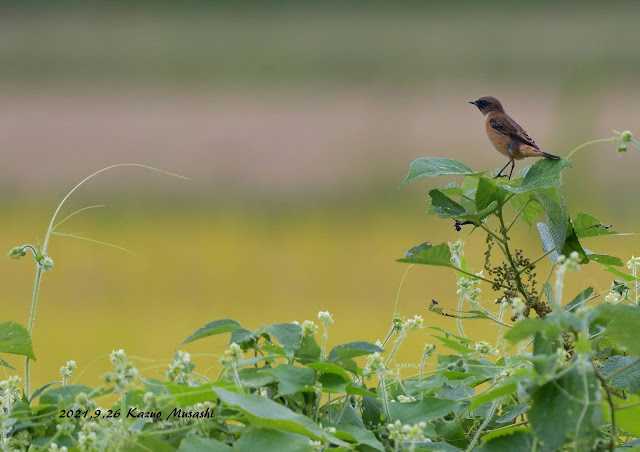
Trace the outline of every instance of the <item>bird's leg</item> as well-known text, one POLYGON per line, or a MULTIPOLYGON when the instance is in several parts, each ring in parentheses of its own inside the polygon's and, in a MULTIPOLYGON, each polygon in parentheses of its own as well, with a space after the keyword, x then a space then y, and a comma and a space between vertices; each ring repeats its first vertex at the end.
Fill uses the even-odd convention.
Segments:
MULTIPOLYGON (((509 160, 508 162, 500 171, 494 178, 495 179, 497 179, 501 177, 507 177, 501 173, 511 164, 515 162, 513 160, 509 160)), ((512 166, 512 170, 513 172, 513 168, 512 166)), ((510 175, 509 178, 510 180, 510 175)))
POLYGON ((512 164, 511 170, 508 178, 510 180, 515 167, 515 160, 511 160, 511 164, 512 164))

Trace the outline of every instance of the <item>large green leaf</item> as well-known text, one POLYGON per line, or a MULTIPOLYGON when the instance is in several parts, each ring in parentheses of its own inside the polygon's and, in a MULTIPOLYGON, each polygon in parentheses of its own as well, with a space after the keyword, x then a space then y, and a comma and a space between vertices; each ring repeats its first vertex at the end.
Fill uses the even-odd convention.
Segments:
POLYGON ((550 189, 540 189, 536 191, 534 195, 537 200, 542 206, 545 213, 547 226, 556 251, 563 250, 567 234, 568 224, 569 219, 564 198, 555 187, 550 189))
POLYGON ((433 189, 428 192, 429 194, 434 211, 440 218, 457 218, 467 213, 464 207, 459 204, 448 197, 439 190, 437 189, 433 189))
POLYGON ((234 331, 236 329, 242 327, 239 323, 234 320, 230 319, 220 319, 207 324, 203 327, 199 329, 194 333, 182 342, 182 344, 186 344, 206 337, 234 331))
POLYGON ((339 345, 331 350, 328 357, 329 361, 335 361, 341 359, 348 359, 371 354, 377 352, 383 354, 384 350, 376 345, 365 341, 357 341, 339 345))
POLYGON ((281 364, 276 367, 269 369, 264 369, 262 372, 278 379, 278 396, 286 395, 294 393, 304 389, 312 389, 316 378, 316 371, 303 367, 286 364, 281 364))
POLYGON ((275 324, 275 323, 269 326, 264 326, 265 330, 281 344, 286 349, 295 350, 300 349, 302 337, 302 329, 300 325, 292 323, 275 324))
POLYGON ((452 159, 435 157, 426 157, 424 158, 420 158, 411 163, 408 175, 402 183, 402 185, 424 177, 435 177, 441 175, 468 175, 474 173, 468 166, 461 162, 452 159))
POLYGON ((620 390, 625 391, 629 391, 629 393, 634 393, 640 389, 640 358, 620 355, 616 355, 608 358, 603 361, 601 371, 605 377, 621 369, 626 367, 626 370, 616 375, 612 379, 612 383, 620 390))
POLYGON ((36 359, 34 353, 30 335, 26 328, 21 325, 14 322, 9 321, 7 322, 0 323, 0 353, 7 353, 25 356, 35 361, 36 359))
POLYGON ((517 194, 512 197, 509 202, 512 207, 517 211, 524 208, 519 216, 530 226, 532 226, 539 214, 543 213, 544 210, 541 204, 529 193, 524 193, 522 194, 517 194))
POLYGON ((379 451, 384 452, 384 448, 383 444, 379 442, 373 432, 367 430, 353 425, 345 424, 334 425, 337 430, 336 437, 354 443, 362 444, 379 451))
MULTIPOLYGON (((271 451, 286 452, 295 452, 310 451, 309 439, 303 436, 295 434, 267 428, 251 428, 236 441, 234 445, 234 451, 241 452, 271 451)), ((201 451, 210 449, 200 449, 201 451)))
POLYGON ((459 407, 460 402, 453 400, 431 397, 424 397, 421 401, 402 403, 393 403, 389 404, 390 415, 392 419, 398 419, 404 424, 412 424, 424 421, 425 422, 445 416, 459 407))
POLYGON ((589 214, 583 213, 578 213, 576 217, 574 225, 577 236, 581 238, 588 237, 606 235, 614 235, 618 233, 612 230, 597 219, 589 214))
POLYGON ((640 324, 640 308, 627 306, 606 304, 602 306, 602 310, 600 316, 601 319, 610 321, 606 328, 606 334, 611 338, 617 341, 621 345, 628 347, 634 354, 640 354, 640 336, 637 329, 640 324))
POLYGON ((592 295, 594 288, 590 287, 581 292, 569 303, 565 307, 566 311, 570 311, 584 303, 592 295))
POLYGON ((475 197, 475 204, 477 212, 485 209, 494 202, 498 205, 502 203, 506 197, 507 193, 503 188, 497 185, 496 180, 482 176, 479 181, 475 197))
POLYGON ((406 258, 398 259, 397 262, 442 266, 452 267, 451 260, 452 256, 449 247, 447 243, 442 243, 435 246, 430 245, 428 241, 405 252, 406 258))
POLYGON ((532 406, 528 413, 534 435, 545 444, 545 450, 558 450, 572 432, 576 442, 576 450, 590 450, 593 442, 599 433, 602 422, 602 413, 600 407, 596 402, 600 399, 599 388, 592 367, 584 365, 575 367, 558 378, 543 385, 536 390, 532 397, 532 406))
POLYGON ((528 191, 539 189, 547 189, 560 186, 562 183, 562 170, 567 167, 571 166, 570 162, 566 159, 554 160, 545 158, 538 161, 528 170, 521 185, 516 187, 512 186, 507 182, 499 183, 503 188, 514 193, 524 193, 528 191))
POLYGON ((515 428, 510 434, 491 438, 482 445, 474 450, 474 452, 503 452, 526 451, 531 451, 535 450, 535 439, 531 433, 527 431, 523 431, 515 428))
POLYGON ((220 388, 213 388, 224 404, 230 408, 238 410, 244 414, 252 426, 269 428, 303 435, 317 440, 326 441, 338 445, 347 445, 342 441, 328 433, 306 416, 294 412, 288 408, 269 399, 258 395, 242 395, 220 388))
POLYGON ((233 450, 231 446, 215 440, 195 435, 188 435, 181 442, 177 452, 199 452, 203 451, 218 452, 230 452, 233 450))
POLYGON ((548 323, 539 318, 525 318, 520 320, 510 329, 506 333, 504 337, 512 344, 516 344, 523 340, 531 337, 537 332, 542 332, 548 327, 548 323))

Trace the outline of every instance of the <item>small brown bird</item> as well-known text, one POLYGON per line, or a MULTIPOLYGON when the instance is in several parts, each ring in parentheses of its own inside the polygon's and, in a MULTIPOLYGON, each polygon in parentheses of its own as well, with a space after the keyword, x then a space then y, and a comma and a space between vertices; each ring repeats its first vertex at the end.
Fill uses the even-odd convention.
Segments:
POLYGON ((485 127, 489 140, 498 151, 509 158, 509 162, 503 167, 495 178, 501 177, 504 170, 511 164, 511 170, 508 177, 511 178, 515 165, 515 160, 520 160, 526 157, 544 157, 552 159, 560 159, 560 157, 541 151, 534 141, 521 126, 514 121, 505 111, 500 101, 494 97, 486 96, 474 101, 469 102, 476 106, 485 117, 485 127))

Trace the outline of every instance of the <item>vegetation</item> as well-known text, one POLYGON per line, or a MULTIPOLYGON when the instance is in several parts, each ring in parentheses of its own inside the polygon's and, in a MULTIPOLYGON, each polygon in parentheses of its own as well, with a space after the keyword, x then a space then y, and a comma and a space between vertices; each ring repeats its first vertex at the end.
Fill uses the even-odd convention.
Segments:
MULTIPOLYGON (((65 197, 52 218, 44 245, 21 245, 8 254, 17 259, 31 254, 36 262, 36 280, 28 329, 11 321, 0 324, 0 353, 25 356, 24 388, 17 374, 0 381, 0 444, 4 450, 90 450, 215 451, 384 450, 484 451, 629 450, 640 444, 640 339, 635 332, 640 322, 638 271, 640 258, 631 257, 624 272, 621 258, 584 249, 584 239, 619 234, 587 212, 571 216, 561 192, 562 172, 571 162, 543 160, 523 169, 513 180, 493 179, 456 160, 424 157, 412 163, 405 184, 421 178, 453 175, 464 179, 430 191, 430 213, 442 218, 446 227, 471 228, 474 233, 486 234, 485 256, 466 256, 463 242, 418 245, 405 252, 400 262, 451 268, 457 275, 458 310, 446 313, 435 299, 430 311, 457 318, 458 331, 453 333, 425 323, 421 315, 405 318, 396 311, 388 335, 376 344, 357 340, 327 349, 328 332, 334 321, 329 312, 319 312, 318 320, 246 327, 231 319, 211 321, 183 341, 182 346, 214 335, 229 334, 229 347, 220 360, 220 374, 213 380, 198 372, 188 353, 179 350, 161 380, 143 377, 122 349, 110 354, 113 370, 97 388, 66 383, 77 367, 72 360, 61 368, 61 378, 31 392, 28 363, 36 357, 30 340, 42 276, 54 266, 46 251, 49 238, 56 233, 56 217, 65 201, 84 181, 65 197), (564 277, 592 261, 615 278, 610 290, 596 294, 589 286, 571 298, 564 295, 564 277), (541 215, 545 220, 535 224, 544 250, 540 256, 528 257, 509 236, 513 226, 521 220, 531 227, 541 215), (419 330, 429 332, 430 341, 416 355, 415 365, 400 365, 394 359, 408 334, 419 330), (466 337, 464 326, 466 321, 494 323, 500 332, 496 345, 466 337), (552 268, 544 278, 538 275, 538 267, 549 259, 552 268), (493 290, 497 309, 489 309, 482 304, 493 290), (108 394, 116 402, 105 408, 97 404, 108 394), (483 266, 479 273, 471 265, 483 266)), ((621 152, 638 145, 629 132, 616 133, 611 139, 621 152)), ((0 361, 5 371, 14 370, 9 359, 0 361)))

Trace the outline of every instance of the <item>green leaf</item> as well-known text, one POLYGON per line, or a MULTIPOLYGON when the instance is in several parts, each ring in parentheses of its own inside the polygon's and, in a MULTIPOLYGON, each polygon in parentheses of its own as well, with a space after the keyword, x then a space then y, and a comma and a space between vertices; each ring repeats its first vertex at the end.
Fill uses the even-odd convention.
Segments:
POLYGON ((258 333, 244 328, 240 327, 232 331, 230 340, 229 344, 235 343, 238 344, 251 338, 258 333))
POLYGON ((581 292, 569 303, 565 307, 566 310, 569 311, 579 306, 588 299, 592 295, 594 288, 590 287, 581 292))
POLYGON ((316 371, 303 367, 286 364, 281 364, 276 367, 269 369, 264 369, 262 372, 266 374, 271 375, 278 379, 278 396, 286 395, 295 393, 303 389, 313 388, 316 377, 316 371))
POLYGON ((326 362, 307 363, 307 367, 323 374, 334 374, 339 376, 346 382, 350 382, 351 379, 348 373, 341 367, 335 364, 326 362))
POLYGON ((548 327, 548 323, 541 319, 537 318, 525 318, 520 320, 510 329, 509 329, 505 335, 505 339, 511 343, 516 344, 523 340, 531 337, 537 332, 542 332, 548 327))
POLYGON ((605 254, 595 253, 585 249, 587 256, 590 261, 594 261, 599 263, 603 265, 612 266, 618 266, 620 267, 624 265, 621 259, 617 257, 605 254))
POLYGON ((29 397, 29 402, 33 401, 36 397, 40 396, 46 389, 53 385, 61 383, 58 381, 53 381, 55 382, 50 382, 46 384, 35 390, 33 394, 29 397))
POLYGON ((15 368, 5 361, 1 359, 0 360, 0 366, 2 367, 6 367, 10 369, 15 370, 15 368))
POLYGON ((507 192, 501 187, 497 185, 496 180, 482 176, 479 180, 478 186, 475 197, 475 204, 477 212, 485 209, 494 202, 498 205, 502 203, 507 196, 507 192))
POLYGON ((518 429, 514 429, 510 434, 492 438, 473 451, 476 452, 502 452, 525 451, 531 451, 535 450, 535 439, 530 432, 518 429))
POLYGON ((626 282, 631 282, 638 281, 638 278, 636 278, 629 274, 623 272, 617 269, 610 266, 605 265, 603 269, 617 276, 622 279, 626 282))
POLYGON ((440 218, 457 218, 467 213, 464 207, 454 201, 445 195, 438 189, 433 189, 428 192, 435 212, 440 218))
POLYGON ((172 452, 176 449, 165 441, 154 437, 148 437, 140 436, 136 438, 135 443, 131 443, 121 449, 124 452, 147 452, 151 450, 155 452, 172 452))
POLYGON ((379 442, 373 433, 363 428, 347 424, 341 424, 333 426, 338 430, 335 436, 351 443, 356 443, 368 446, 376 450, 383 452, 385 451, 383 444, 379 442))
POLYGON ((203 451, 218 452, 230 452, 234 449, 229 445, 223 443, 210 438, 205 438, 195 435, 188 435, 181 442, 177 452, 199 452, 203 451))
POLYGON ((599 318, 612 321, 606 326, 606 334, 611 338, 617 341, 621 345, 628 347, 635 355, 640 354, 640 336, 637 332, 638 325, 640 325, 640 308, 634 307, 606 304, 602 306, 602 312, 599 318))
POLYGON ((497 423, 508 423, 516 419, 517 417, 522 415, 528 411, 530 407, 530 405, 526 403, 521 403, 510 409, 505 410, 503 406, 503 413, 494 421, 497 423))
POLYGON ((604 360, 601 370, 602 374, 606 377, 627 366, 631 366, 621 373, 612 378, 612 382, 618 389, 632 393, 634 393, 640 389, 640 358, 620 355, 615 355, 604 360))
POLYGON ((282 324, 273 324, 270 326, 265 326, 265 330, 281 344, 286 349, 295 350, 300 349, 302 337, 302 330, 301 326, 293 323, 284 323, 282 324))
POLYGON ((534 164, 527 172, 522 183, 519 187, 513 187, 506 183, 498 184, 505 189, 514 193, 523 193, 538 189, 547 189, 557 187, 562 184, 562 170, 567 167, 571 166, 570 162, 565 159, 556 160, 548 159, 541 159, 534 164))
POLYGON ((421 401, 402 403, 393 403, 389 404, 390 415, 392 419, 398 419, 404 424, 412 424, 422 422, 427 422, 433 419, 441 418, 455 410, 460 406, 460 402, 453 400, 444 399, 432 397, 424 397, 421 401))
POLYGON ((229 407, 237 410, 243 413, 247 418, 250 424, 256 427, 263 427, 275 429, 303 435, 316 440, 327 441, 337 445, 347 445, 342 441, 328 433, 306 416, 296 413, 282 405, 258 395, 241 395, 219 388, 213 388, 220 399, 229 407))
POLYGON ((30 335, 26 328, 21 325, 14 322, 9 321, 7 322, 0 323, 0 353, 7 353, 25 356, 35 361, 36 359, 34 353, 30 335))
POLYGON ((509 202, 510 204, 517 212, 525 206, 520 215, 521 218, 531 227, 538 215, 544 212, 542 205, 529 193, 522 194, 518 194, 512 197, 509 202))
POLYGON ((599 399, 599 389, 592 367, 588 366, 577 366, 560 377, 541 386, 532 395, 532 407, 527 414, 535 436, 544 443, 547 450, 557 450, 561 448, 569 434, 573 432, 576 443, 576 450, 589 450, 598 434, 602 423, 602 413, 599 405, 593 403, 599 399))
POLYGON ((426 242, 405 252, 406 258, 398 259, 397 262, 411 263, 418 264, 452 267, 451 260, 452 256, 449 247, 447 243, 442 243, 435 246, 430 245, 428 242, 426 242))
POLYGON ((262 372, 262 368, 249 367, 238 370, 238 376, 241 382, 246 386, 252 388, 260 388, 266 386, 275 382, 276 378, 273 376, 262 372))
POLYGON ((485 392, 479 394, 473 398, 472 403, 465 410, 470 411, 478 407, 494 400, 501 397, 511 394, 515 393, 517 390, 517 381, 515 380, 504 381, 500 386, 485 392))
POLYGON ((68 405, 74 402, 76 396, 80 393, 91 393, 92 389, 86 386, 78 385, 69 385, 52 389, 45 392, 40 396, 40 404, 45 405, 57 405, 61 404, 68 405))
POLYGON ((431 335, 441 341, 443 345, 460 353, 465 354, 470 353, 474 350, 469 349, 460 343, 448 338, 435 335, 431 335))
POLYGON ((301 345, 299 349, 295 351, 295 356, 300 362, 305 363, 316 361, 320 359, 321 350, 314 337, 309 335, 302 335, 301 345))
POLYGON ((192 406, 196 404, 209 401, 214 402, 218 399, 215 393, 212 389, 214 383, 209 383, 198 386, 192 386, 166 381, 165 386, 173 396, 173 403, 183 406, 192 406))
MULTIPOLYGON (((267 428, 251 428, 248 432, 242 435, 235 444, 234 450, 240 452, 272 451, 285 452, 295 452, 310 451, 309 439, 303 436, 267 428)), ((209 449, 199 449, 203 451, 209 449)))
POLYGON ((611 230, 597 219, 589 214, 583 213, 578 213, 574 225, 577 236, 581 238, 588 237, 606 235, 614 235, 618 233, 611 230))
POLYGON ((329 361, 336 361, 340 359, 348 359, 371 354, 377 352, 383 354, 384 350, 376 345, 365 341, 357 341, 335 346, 330 352, 328 357, 329 361))
POLYGON ((548 256, 552 263, 558 263, 559 259, 559 253, 555 249, 555 245, 547 224, 539 222, 537 226, 541 239, 542 244, 543 252, 546 253, 554 249, 548 256))
POLYGON ((234 331, 236 329, 241 327, 239 323, 234 320, 230 319, 220 319, 207 324, 203 327, 198 330, 193 334, 183 341, 181 345, 182 345, 210 336, 234 331))
POLYGON ((402 183, 401 186, 405 184, 424 177, 436 177, 442 175, 464 175, 475 174, 468 166, 461 162, 452 159, 433 157, 427 157, 425 158, 420 158, 411 163, 408 175, 402 183))
POLYGON ((545 213, 547 226, 556 251, 563 250, 567 234, 568 224, 569 220, 564 199, 556 187, 551 189, 537 190, 534 195, 543 208, 545 213))

